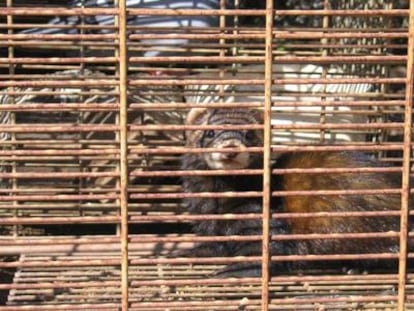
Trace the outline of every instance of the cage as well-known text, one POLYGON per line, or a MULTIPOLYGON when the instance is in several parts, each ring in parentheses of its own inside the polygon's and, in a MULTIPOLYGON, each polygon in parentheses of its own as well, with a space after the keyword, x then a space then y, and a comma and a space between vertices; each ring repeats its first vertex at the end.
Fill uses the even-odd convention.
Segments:
POLYGON ((414 6, 411 1, 395 0, 265 0, 261 1, 239 0, 0 0, 0 192, 0 310, 414 310, 413 235, 411 191, 414 6))

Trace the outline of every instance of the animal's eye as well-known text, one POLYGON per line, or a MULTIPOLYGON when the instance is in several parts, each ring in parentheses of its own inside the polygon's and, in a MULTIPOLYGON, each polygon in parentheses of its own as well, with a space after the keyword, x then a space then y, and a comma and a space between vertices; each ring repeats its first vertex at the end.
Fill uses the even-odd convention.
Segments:
POLYGON ((212 138, 216 135, 215 134, 214 130, 207 130, 205 133, 205 137, 208 138, 212 138))
POLYGON ((253 139, 255 136, 255 132, 252 130, 248 130, 245 134, 245 138, 248 140, 253 139))

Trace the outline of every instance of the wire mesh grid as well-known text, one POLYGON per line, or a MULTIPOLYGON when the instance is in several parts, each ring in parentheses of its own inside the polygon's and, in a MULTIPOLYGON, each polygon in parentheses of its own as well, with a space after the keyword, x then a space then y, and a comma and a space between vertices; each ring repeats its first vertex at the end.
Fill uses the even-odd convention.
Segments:
POLYGON ((414 12, 407 1, 299 1, 209 1, 205 0, 149 1, 127 0, 112 1, 74 0, 68 2, 0 0, 0 118, 1 123, 0 176, 1 186, 0 207, 0 310, 407 310, 414 309, 414 280, 411 268, 413 239, 410 201, 411 107, 412 93, 414 12), (262 143, 239 147, 233 142, 225 151, 237 159, 259 154, 262 165, 206 167, 203 159, 212 154, 216 166, 224 151, 215 147, 207 148, 208 135, 244 132, 248 141, 252 130, 261 134, 262 143), (190 208, 196 202, 214 207, 199 214, 190 208), (210 188, 209 183, 225 183, 230 179, 237 186, 210 188), (369 161, 346 156, 347 151, 362 153, 369 161), (225 120, 219 119, 222 111, 236 111, 225 120), (382 182, 395 174, 397 183, 382 182), (331 202, 322 210, 315 202, 331 202), (238 274, 227 273, 234 267, 243 271, 238 274), (302 167, 301 162, 317 164, 302 167), (197 166, 186 166, 191 159, 197 166))

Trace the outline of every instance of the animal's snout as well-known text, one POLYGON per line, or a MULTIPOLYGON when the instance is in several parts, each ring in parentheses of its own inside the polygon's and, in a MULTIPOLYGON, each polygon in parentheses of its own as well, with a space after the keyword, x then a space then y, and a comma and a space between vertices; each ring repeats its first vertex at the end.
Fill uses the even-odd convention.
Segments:
POLYGON ((225 158, 230 160, 236 158, 238 154, 238 152, 225 152, 224 155, 225 158))
POLYGON ((234 159, 237 157, 240 152, 241 151, 233 150, 235 149, 241 149, 242 145, 239 141, 235 142, 236 141, 229 141, 227 142, 221 146, 224 150, 223 155, 224 158, 229 160, 234 159), (234 149, 232 150, 227 152, 226 153, 225 149, 234 149))
POLYGON ((228 139, 213 147, 217 148, 217 152, 206 153, 205 158, 207 163, 210 168, 215 169, 239 169, 246 168, 249 164, 249 154, 246 150, 246 145, 238 139, 228 139))

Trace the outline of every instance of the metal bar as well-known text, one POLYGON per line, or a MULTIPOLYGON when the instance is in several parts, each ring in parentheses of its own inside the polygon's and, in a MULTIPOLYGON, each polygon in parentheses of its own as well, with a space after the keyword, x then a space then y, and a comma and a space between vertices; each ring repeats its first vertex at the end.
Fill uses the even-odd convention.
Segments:
MULTIPOLYGON (((129 83, 130 86, 152 85, 170 86, 168 85, 181 85, 185 86, 192 85, 263 85, 264 81, 263 79, 247 79, 242 76, 238 79, 182 79, 178 80, 177 78, 171 79, 141 79, 131 79, 129 83)), ((367 83, 374 84, 378 83, 397 84, 401 84, 406 82, 406 78, 339 78, 331 77, 329 78, 306 78, 284 79, 275 79, 273 83, 281 85, 290 84, 304 85, 309 84, 328 84, 332 85, 337 84, 362 84, 367 83)), ((79 86, 114 86, 118 83, 116 80, 102 79, 89 79, 87 80, 77 80, 63 81, 49 80, 35 81, 31 80, 21 81, 0 81, 0 87, 16 86, 17 87, 60 87, 65 86, 69 88, 79 86)), ((241 72, 239 73, 242 75, 245 73, 241 72)), ((331 94, 327 92, 326 95, 331 94)))
MULTIPOLYGON (((205 34, 199 33, 195 34, 179 33, 164 33, 160 34, 156 33, 142 33, 138 34, 133 34, 129 35, 129 39, 133 40, 152 39, 192 39, 207 40, 228 39, 232 40, 239 39, 264 39, 264 33, 244 34, 237 34, 217 33, 205 34)), ((2 36, 0 36, 0 39, 2 39, 2 36)))
MULTIPOLYGON (((247 108, 251 107, 256 108, 262 107, 262 102, 256 101, 244 102, 240 102, 236 101, 229 103, 222 102, 206 103, 198 103, 194 104, 188 103, 160 103, 156 102, 148 104, 142 103, 136 103, 132 102, 129 106, 131 110, 138 109, 138 108, 147 110, 164 108, 171 109, 207 108, 222 108, 227 107, 235 108, 240 107, 247 108)), ((287 102, 281 101, 273 102, 273 107, 302 107, 327 106, 332 107, 343 106, 347 107, 372 106, 374 102, 370 101, 357 100, 349 101, 333 101, 329 100, 321 102, 323 101, 314 100, 316 101, 308 102, 297 101, 287 102)), ((404 105, 405 102, 401 100, 379 100, 375 101, 375 106, 398 107, 404 105)), ((0 109, 13 109, 20 106, 4 105, 0 109)), ((67 106, 70 107, 70 105, 66 104, 61 106, 63 107, 67 106)), ((22 103, 23 109, 26 109, 24 104, 22 103)))
MULTIPOLYGON (((190 198, 201 198, 206 197, 210 198, 233 197, 256 197, 264 194, 261 192, 255 191, 237 192, 230 192, 210 192, 188 193, 133 193, 129 196, 134 199, 167 199, 190 198)), ((301 196, 338 195, 371 195, 383 193, 384 194, 393 194, 397 195, 401 194, 401 188, 391 189, 386 189, 380 188, 382 189, 344 190, 324 190, 278 191, 273 191, 271 194, 275 196, 301 196)), ((0 201, 7 201, 11 198, 6 199, 0 199, 0 201)), ((17 199, 20 197, 18 196, 12 198, 17 199)))
MULTIPOLYGON (((74 246, 78 252, 90 250, 98 251, 105 250, 106 245, 108 251, 116 251, 119 247, 119 238, 114 236, 74 236, 70 237, 66 236, 56 236, 48 238, 38 237, 4 237, 0 237, 0 246, 7 247, 7 250, 1 250, 1 253, 8 252, 11 247, 24 248, 28 247, 28 251, 21 251, 21 253, 31 252, 31 249, 50 245, 63 246, 63 248, 53 250, 57 252, 68 250, 73 250, 74 246), (81 245, 85 246, 82 249, 81 245)), ((184 235, 174 234, 167 234, 162 236, 146 234, 140 235, 130 235, 130 246, 139 250, 140 244, 149 243, 154 246, 158 242, 168 243, 173 242, 198 242, 215 241, 219 242, 230 241, 261 241, 262 235, 237 235, 215 236, 199 236, 188 234, 184 235)), ((272 240, 288 240, 305 239, 309 240, 325 238, 330 239, 350 239, 348 238, 362 239, 369 238, 374 239, 395 237, 399 237, 399 232, 366 232, 364 233, 325 234, 327 233, 313 234, 301 234, 279 235, 272 236, 272 240)), ((45 247, 45 254, 50 248, 46 251, 45 247)))
POLYGON ((350 144, 337 145, 325 146, 278 146, 272 147, 272 152, 285 152, 289 151, 290 152, 319 151, 369 151, 392 150, 402 150, 402 144, 370 145, 363 144, 359 145, 354 144, 350 144))
POLYGON ((0 111, 34 111, 32 112, 41 111, 94 111, 92 112, 101 111, 107 111, 109 112, 114 111, 118 111, 119 105, 115 103, 111 104, 99 103, 90 103, 86 104, 82 103, 58 104, 48 103, 23 103, 21 104, 5 104, 0 106, 0 111))
POLYGON ((0 289, 25 289, 46 288, 76 288, 83 287, 90 288, 95 287, 114 286, 119 287, 120 283, 119 281, 102 281, 98 282, 58 282, 49 283, 27 284, 0 284, 0 289))
MULTIPOLYGON (((246 56, 242 57, 232 56, 227 56, 223 57, 219 56, 156 56, 152 57, 148 56, 141 57, 130 57, 129 59, 130 63, 144 64, 149 63, 169 63, 184 63, 213 64, 218 64, 247 63, 260 63, 264 61, 264 57, 260 56, 246 56)), ((405 57, 393 57, 389 60, 402 62, 401 59, 405 57)), ((0 65, 2 62, 2 58, 0 58, 0 65)), ((15 58, 16 61, 20 61, 20 59, 15 58)))
POLYGON ((412 109, 414 89, 414 5, 414 1, 410 0, 408 37, 407 60, 406 68, 407 74, 406 78, 407 80, 405 93, 404 126, 404 145, 403 149, 402 176, 401 212, 400 223, 400 246, 399 263, 398 300, 398 311, 402 311, 406 310, 406 284, 408 244, 408 227, 410 204, 410 183, 411 161, 411 154, 412 150, 411 146, 412 130, 412 109))
POLYGON ((129 305, 129 281, 128 234, 128 122, 127 117, 128 93, 128 66, 127 33, 127 11, 126 0, 118 0, 119 13, 117 21, 119 28, 119 61, 118 65, 119 75, 119 100, 120 104, 119 117, 119 123, 120 129, 119 133, 120 143, 120 198, 120 208, 121 224, 120 228, 121 250, 121 305, 123 311, 128 311, 129 305))
MULTIPOLYGON (((278 63, 285 64, 299 63, 306 64, 313 63, 318 64, 351 63, 364 63, 368 64, 373 63, 404 63, 406 60, 406 56, 391 55, 383 56, 370 56, 331 56, 327 57, 315 56, 274 56, 278 63)), ((200 63, 204 64, 217 63, 260 63, 265 61, 265 58, 261 56, 250 56, 236 57, 228 56, 224 57, 216 56, 169 56, 171 57, 161 56, 157 57, 130 57, 130 63, 176 63, 174 62, 183 63, 200 63)), ((17 63, 28 63, 32 59, 24 58, 15 58, 11 60, 17 63)), ((53 62, 53 61, 49 60, 49 63, 61 63, 56 60, 53 62)), ((1 57, 0 59, 0 64, 5 62, 1 57)), ((89 62, 93 62, 93 59, 87 58, 89 62)), ((111 58, 106 58, 104 59, 110 62, 111 58)))
POLYGON ((0 124, 0 131, 14 133, 28 133, 51 132, 92 132, 92 131, 96 132, 115 131, 119 130, 119 126, 102 124, 96 125, 85 124, 79 125, 72 125, 68 124, 64 125, 42 124, 39 123, 35 128, 32 124, 21 125, 17 126, 18 125, 10 125, 0 124))
POLYGON ((0 40, 18 40, 31 39, 33 40, 38 39, 43 41, 50 40, 108 40, 113 40, 117 39, 117 34, 78 34, 74 35, 68 34, 12 34, 14 35, 7 34, 0 34, 0 40))
MULTIPOLYGON (((0 251, 0 255, 17 255, 28 254, 32 255, 39 254, 47 254, 50 250, 51 244, 55 253, 70 253, 76 250, 76 252, 111 252, 120 251, 119 237, 107 238, 103 237, 95 238, 75 238, 57 237, 49 239, 15 238, 1 238, 0 243, 2 247, 0 251)), ((143 236, 131 236, 129 247, 131 252, 139 252, 145 256, 151 255, 159 243, 163 243, 163 250, 167 251, 179 248, 182 249, 191 249, 196 243, 205 242, 219 242, 238 241, 243 242, 250 241, 254 241, 258 242, 262 240, 262 235, 238 236, 193 236, 189 235, 181 236, 161 236, 163 237, 142 235, 143 236)), ((369 233, 341 234, 306 234, 284 235, 272 236, 272 241, 285 241, 306 240, 329 239, 341 240, 356 239, 373 239, 398 238, 400 233, 394 232, 367 232, 369 233)))
MULTIPOLYGON (((119 130, 119 126, 115 125, 100 124, 98 125, 83 124, 74 126, 69 124, 64 125, 44 124, 38 124, 38 126, 34 128, 32 124, 21 124, 18 126, 15 125, 1 124, 0 129, 2 132, 17 133, 31 133, 54 132, 107 132, 119 130)), ((331 123, 321 124, 299 124, 277 125, 272 125, 272 128, 277 129, 362 129, 377 129, 381 128, 386 129, 401 129, 404 127, 404 123, 391 122, 386 122, 382 123, 372 123, 368 124, 364 123, 340 124, 331 123)), ((168 130, 172 131, 195 130, 205 130, 209 129, 228 130, 259 129, 263 128, 263 126, 254 124, 248 125, 222 125, 218 126, 214 125, 199 125, 195 126, 191 125, 170 125, 158 124, 156 125, 133 125, 129 126, 131 131, 144 130, 168 130)))
MULTIPOLYGON (((0 150, 0 156, 10 156, 17 155, 23 159, 29 156, 58 156, 64 158, 68 158, 71 156, 91 156, 90 159, 117 159, 120 150, 115 149, 94 149, 80 150, 66 149, 56 150, 52 149, 46 150, 29 150, 0 150), (113 157, 102 157, 102 155, 113 155, 113 157)), ((369 151, 392 150, 402 150, 402 144, 394 144, 392 143, 380 145, 366 144, 364 143, 360 145, 353 143, 334 146, 293 146, 272 146, 272 152, 283 152, 320 151, 369 151)), ((187 149, 183 147, 170 148, 162 147, 158 149, 150 148, 148 147, 144 148, 129 147, 131 155, 138 154, 180 154, 184 152, 195 153, 199 153, 203 152, 208 153, 217 151, 217 149, 210 148, 206 149, 200 148, 195 148, 187 149)), ((252 147, 244 149, 249 152, 262 152, 263 148, 259 147, 252 147)), ((232 152, 236 152, 240 150, 234 148, 230 148, 226 151, 232 152)))
MULTIPOLYGON (((340 124, 333 123, 317 124, 280 124, 271 126, 272 129, 349 129, 374 129, 383 128, 403 129, 405 123, 391 122, 385 122, 379 123, 362 123, 340 124)), ((210 129, 225 130, 262 129, 264 127, 258 124, 242 125, 180 125, 160 124, 155 125, 131 125, 130 128, 132 131, 137 130, 169 130, 173 131, 190 130, 206 130, 210 129)), ((17 131, 9 126, 0 126, 0 130, 17 131)), ((18 130, 24 131, 25 127, 21 126, 18 130)), ((99 127, 104 129, 107 127, 101 126, 99 127)), ((84 125, 78 127, 83 129, 84 125)), ((71 129, 69 126, 65 128, 71 129)), ((43 131, 42 127, 39 131, 43 131)), ((272 105, 271 100, 269 105, 272 105)), ((270 110, 268 114, 271 114, 270 110)), ((49 126, 55 128, 57 127, 51 126, 49 126)))
MULTIPOLYGON (((98 224, 102 223, 111 224, 116 223, 120 221, 120 217, 116 216, 99 216, 95 217, 89 216, 85 216, 81 217, 46 217, 48 218, 42 217, 22 217, 16 218, 10 217, 12 218, 2 217, 0 220, 0 224, 4 225, 21 224, 82 224, 98 224)), ((79 200, 76 197, 74 200, 79 200)), ((104 197, 103 199, 109 199, 104 197)), ((80 199, 86 199, 84 198, 78 198, 80 199)))
POLYGON ((83 310, 95 311, 104 310, 117 310, 120 304, 116 303, 106 303, 88 304, 83 303, 79 304, 75 304, 43 305, 40 306, 35 304, 34 305, 14 306, 3 306, 1 311, 30 311, 38 309, 39 310, 51 311, 60 310, 76 310, 74 311, 83 310))
MULTIPOLYGON (((151 171, 135 171, 130 173, 130 176, 152 177, 175 176, 204 176, 235 175, 255 175, 262 174, 263 170, 259 169, 244 169, 242 170, 196 170, 192 171, 184 170, 173 170, 151 171)), ((298 173, 303 174, 321 174, 344 173, 395 173, 402 172, 402 168, 398 167, 366 167, 360 168, 351 167, 347 168, 327 168, 329 169, 311 168, 297 169, 293 168, 289 169, 273 169, 272 174, 294 174, 298 173)), ((4 175, 0 174, 0 178, 4 175)))
POLYGON ((71 88, 69 87, 90 86, 116 86, 119 81, 107 79, 90 79, 85 80, 77 80, 73 79, 65 81, 48 80, 36 81, 31 80, 23 81, 0 81, 0 87, 14 86, 19 87, 64 87, 71 88))
MULTIPOLYGON (((237 15, 246 16, 262 16, 266 14, 266 10, 262 10, 228 9, 224 10, 218 9, 157 9, 136 8, 127 10, 128 15, 137 15, 160 16, 164 15, 171 16, 190 16, 194 15, 207 16, 215 16, 220 15, 233 16, 237 15)), ((119 9, 111 8, 73 8, 69 9, 61 8, 56 8, 50 9, 30 7, 20 7, 18 8, 4 8, 0 11, 0 15, 27 15, 31 16, 35 15, 44 16, 49 15, 53 16, 58 15, 115 15, 119 14, 119 9)), ((298 15, 311 16, 325 15, 334 16, 407 16, 409 12, 407 9, 382 10, 374 9, 369 10, 277 10, 271 13, 282 16, 294 16, 298 15)))
MULTIPOLYGON (((130 223, 173 222, 203 221, 206 220, 246 220, 261 219, 261 214, 227 214, 223 215, 213 214, 204 214, 202 215, 149 215, 129 216, 130 223)), ((84 216, 81 217, 77 216, 75 217, 49 217, 46 219, 42 219, 42 217, 21 217, 17 220, 12 217, 4 217, 0 220, 0 224, 8 225, 19 224, 84 224, 103 223, 114 224, 121 220, 119 216, 98 216, 100 217, 84 216)), ((292 213, 281 213, 272 215, 273 218, 287 219, 300 218, 337 217, 396 217, 400 216, 400 211, 378 211, 376 212, 338 212, 292 213)))
MULTIPOLYGON (((182 79, 178 80, 177 78, 171 79, 131 79, 130 84, 131 86, 140 85, 182 85, 186 86, 191 85, 264 85, 264 79, 251 79, 243 78, 243 74, 251 75, 254 72, 247 72, 240 71, 240 79, 182 79)), ((305 78, 283 79, 274 79, 273 83, 278 85, 293 84, 297 85, 308 84, 355 84, 359 83, 362 84, 366 83, 373 84, 378 83, 401 84, 406 82, 406 78, 377 78, 373 77, 365 78, 341 78, 338 74, 338 77, 322 78, 305 78)), ((41 83, 47 84, 50 81, 42 81, 41 83)), ((24 81, 24 83, 30 83, 30 81, 24 81)), ((21 83, 17 82, 13 81, 13 83, 21 83)), ((331 94, 327 92, 323 94, 331 94)), ((258 75, 263 74, 258 72, 258 75)))
POLYGON ((13 155, 21 156, 52 156, 52 155, 67 156, 92 155, 114 155, 112 158, 116 159, 119 153, 119 149, 94 149, 80 150, 66 149, 62 149, 34 150, 29 149, 25 150, 0 150, 0 156, 15 156, 13 155))
MULTIPOLYGON (((34 260, 7 262, 0 262, 0 268, 14 268, 25 267, 42 268, 46 267, 50 268, 55 267, 55 268, 66 267, 87 267, 120 266, 121 264, 120 259, 115 256, 106 256, 109 258, 101 259, 93 259, 89 258, 85 259, 76 259, 66 260, 62 259, 50 260, 34 260)), ((103 255, 99 257, 104 257, 103 255)))
MULTIPOLYGON (((318 151, 368 151, 391 150, 402 150, 402 144, 395 144, 391 143, 382 145, 366 144, 345 143, 345 144, 333 146, 334 145, 320 146, 303 145, 281 146, 272 146, 272 152, 289 152, 318 151)), ((140 148, 130 147, 131 155, 146 154, 180 154, 184 152, 193 153, 202 153, 217 152, 217 149, 209 148, 191 148, 177 147, 173 148, 161 147, 156 149, 152 148, 138 147, 140 148)), ((250 147, 245 149, 247 152, 262 152, 262 147, 250 147)), ((0 155, 7 155, 12 153, 9 151, 0 151, 0 155)), ((226 150, 229 152, 235 152, 240 151, 231 147, 226 150)), ((38 152, 33 151, 33 155, 38 152)), ((84 152, 79 152, 79 154, 84 154, 84 152)), ((75 151, 73 154, 77 154, 75 151)))
POLYGON ((33 58, 25 58, 16 57, 12 58, 0 58, 0 64, 40 64, 38 63, 47 64, 67 64, 92 63, 90 64, 97 63, 110 63, 115 64, 119 62, 118 58, 114 57, 67 57, 33 58))
MULTIPOLYGON (((196 15, 203 16, 216 16, 221 15, 232 16, 236 15, 251 16, 260 16, 265 14, 265 10, 252 10, 238 9, 240 10, 230 9, 225 10, 217 9, 169 9, 147 8, 130 8, 125 11, 128 15, 165 16, 192 16, 196 15)), ((64 8, 55 8, 51 9, 32 7, 20 7, 18 8, 3 8, 0 12, 0 16, 5 15, 16 15, 27 16, 25 15, 34 16, 34 15, 41 16, 53 16, 58 15, 62 16, 79 15, 116 15, 121 14, 121 7, 117 8, 72 8, 68 9, 64 8)), ((407 10, 399 10, 400 15, 404 15, 407 14, 407 10)), ((387 14, 387 10, 384 10, 383 14, 387 14)), ((389 12, 388 15, 394 15, 389 12)), ((397 9, 396 12, 390 12, 393 13, 397 13, 397 9)))
POLYGON ((365 56, 338 56, 334 55, 335 56, 279 56, 275 56, 275 60, 279 63, 287 64, 300 63, 306 64, 313 63, 317 64, 354 63, 364 63, 362 64, 379 63, 383 64, 392 63, 405 63, 408 57, 404 56, 393 55, 383 56, 375 56, 371 55, 365 56))
POLYGON ((73 173, 69 172, 63 172, 47 173, 43 172, 41 173, 37 173, 33 172, 27 173, 11 172, 13 173, 0 173, 0 178, 5 178, 28 179, 39 179, 62 178, 76 178, 99 177, 115 177, 119 175, 115 172, 77 172, 73 173))
POLYGON ((272 39, 273 21, 274 17, 273 13, 273 0, 266 0, 266 23, 265 27, 266 33, 265 42, 264 87, 264 99, 263 122, 263 185, 262 208, 262 250, 261 275, 262 279, 261 284, 261 309, 265 311, 269 310, 269 291, 270 269, 270 258, 271 256, 269 248, 270 242, 270 225, 271 179, 271 141, 272 137, 271 126, 272 88, 273 83, 272 79, 273 71, 273 44, 272 39))
MULTIPOLYGON (((19 202, 13 200, 13 214, 17 219, 19 214, 18 206, 19 202)), ((13 46, 8 45, 8 58, 15 58, 15 51, 13 46)), ((11 149, 15 149, 16 137, 15 133, 11 133, 11 149)), ((16 190, 18 187, 18 182, 15 178, 11 182, 11 186, 12 190, 16 190)), ((16 121, 16 117, 14 113, 11 113, 9 116, 11 124, 15 125, 16 121)), ((13 228, 13 236, 16 237, 19 235, 19 228, 16 224, 13 228)), ((9 74, 14 76, 15 72, 15 65, 11 64, 9 66, 9 74)), ((7 25, 9 26, 13 24, 13 16, 7 15, 7 25)), ((16 173, 16 161, 13 161, 11 167, 12 173, 16 173)), ((7 7, 9 8, 13 7, 13 0, 7 0, 7 7)), ((14 30, 9 28, 6 34, 13 35, 14 30)), ((14 87, 12 86, 7 89, 10 93, 14 91, 14 87)), ((11 98, 11 103, 15 105, 15 98, 11 98)), ((6 43, 10 43, 10 39, 9 41, 6 43)))

